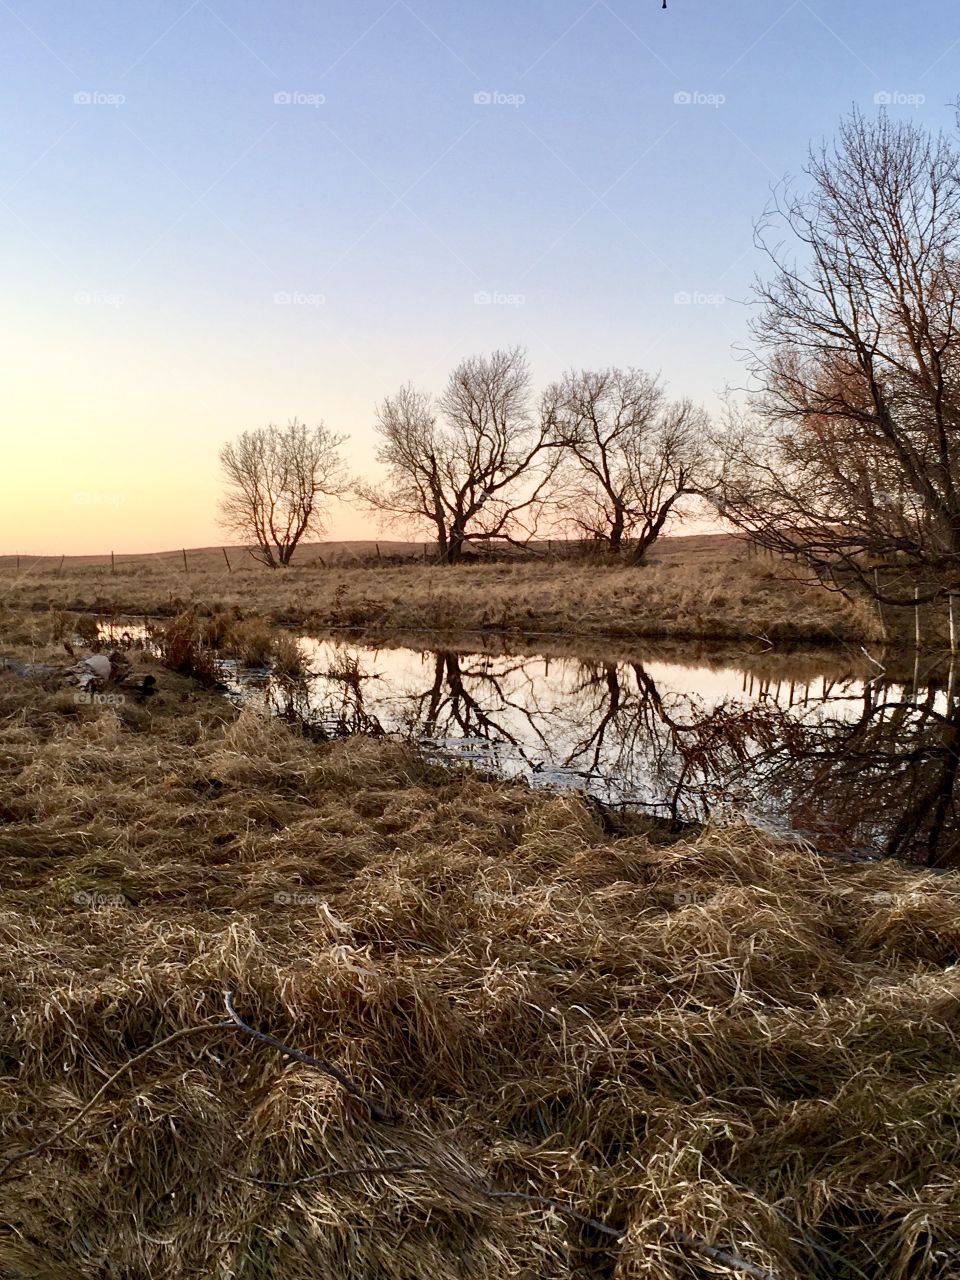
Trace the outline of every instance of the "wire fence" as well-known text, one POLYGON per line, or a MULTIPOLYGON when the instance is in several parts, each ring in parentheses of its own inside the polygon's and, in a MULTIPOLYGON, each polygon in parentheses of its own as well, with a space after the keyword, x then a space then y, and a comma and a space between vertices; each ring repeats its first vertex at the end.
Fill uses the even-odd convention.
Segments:
MULTIPOLYGON (((187 574, 214 569, 232 571, 238 568, 263 567, 249 549, 239 546, 221 546, 148 553, 119 553, 112 551, 90 555, 33 555, 22 553, 0 554, 0 571, 60 573, 89 569, 114 573, 131 569, 155 567, 187 574)), ((437 564, 444 560, 435 542, 397 543, 371 541, 359 543, 308 544, 297 550, 294 563, 298 567, 371 567, 388 565, 437 564)), ((597 543, 570 539, 549 539, 522 545, 500 545, 491 547, 481 543, 467 545, 462 556, 462 563, 506 563, 520 561, 580 561, 598 558, 601 553, 597 543)))

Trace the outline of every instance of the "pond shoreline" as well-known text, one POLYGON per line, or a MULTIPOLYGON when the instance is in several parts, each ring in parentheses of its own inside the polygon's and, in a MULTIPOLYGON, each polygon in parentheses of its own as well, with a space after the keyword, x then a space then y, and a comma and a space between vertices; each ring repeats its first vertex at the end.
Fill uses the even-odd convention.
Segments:
MULTIPOLYGON (((523 776, 533 789, 573 791, 615 813, 642 812, 676 832, 724 813, 820 852, 862 862, 882 855, 886 839, 898 826, 894 793, 884 795, 885 815, 874 818, 868 782, 874 768, 864 750, 904 756, 903 804, 914 805, 918 784, 908 763, 938 749, 934 741, 917 752, 917 733, 931 734, 921 702, 862 657, 824 666, 820 656, 801 651, 744 655, 711 646, 644 646, 628 652, 546 651, 540 644, 525 653, 460 634, 458 643, 427 633, 399 636, 326 630, 322 637, 299 634, 294 645, 284 638, 283 654, 298 653, 297 662, 272 672, 268 659, 249 661, 225 646, 219 657, 219 677, 236 700, 258 703, 319 741, 356 735, 399 735, 445 765, 466 765, 495 777, 523 776), (879 747, 863 739, 863 723, 883 734, 879 747), (902 708, 884 728, 883 707, 902 708), (850 749, 855 766, 848 769, 844 749, 850 749)), ((932 714, 944 695, 931 683, 924 697, 932 714)), ((264 636, 253 632, 252 641, 262 648, 264 636)))
POLYGON ((799 577, 795 565, 749 558, 736 539, 665 539, 651 562, 640 568, 590 561, 517 562, 459 566, 421 564, 350 566, 324 566, 308 560, 281 572, 243 563, 226 572, 222 560, 202 559, 188 571, 170 564, 117 565, 116 573, 92 566, 68 568, 61 576, 51 567, 33 569, 16 582, 7 598, 27 609, 66 608, 170 617, 192 608, 205 617, 229 614, 311 629, 375 627, 383 630, 486 633, 519 642, 541 639, 626 643, 673 638, 699 642, 838 645, 876 644, 882 633, 875 609, 799 577))
MULTIPOLYGON (((283 632, 309 635, 317 639, 331 638, 374 647, 438 649, 550 657, 584 657, 596 660, 628 661, 641 650, 648 657, 704 660, 708 664, 741 666, 762 676, 773 663, 796 660, 818 670, 853 672, 866 678, 882 669, 889 678, 906 682, 915 672, 918 656, 923 680, 946 678, 950 655, 940 650, 919 650, 905 645, 862 645, 836 638, 829 644, 811 640, 767 642, 758 637, 731 637, 663 632, 583 635, 553 631, 414 627, 396 624, 309 625, 288 616, 262 621, 283 632)), ((181 610, 127 611, 89 609, 66 609, 71 616, 86 617, 114 628, 156 622, 165 623, 183 615, 181 610)), ((197 611, 197 616, 204 621, 215 620, 218 613, 197 611)), ((243 623, 257 620, 244 616, 234 620, 243 623)))

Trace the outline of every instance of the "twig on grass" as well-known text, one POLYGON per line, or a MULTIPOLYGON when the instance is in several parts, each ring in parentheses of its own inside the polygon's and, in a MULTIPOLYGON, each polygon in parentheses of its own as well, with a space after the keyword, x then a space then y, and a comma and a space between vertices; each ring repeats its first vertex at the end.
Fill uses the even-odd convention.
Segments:
MULTIPOLYGON (((0 1168, 0 1182, 4 1181, 14 1166, 47 1148, 77 1125, 118 1078, 159 1049, 194 1034, 237 1029, 297 1060, 320 1069, 337 1081, 346 1092, 364 1105, 373 1119, 386 1124, 396 1124, 400 1117, 386 1112, 366 1097, 352 1079, 333 1064, 289 1045, 245 1022, 236 1011, 231 992, 226 991, 223 998, 230 1020, 183 1028, 165 1037, 127 1061, 110 1076, 71 1120, 35 1146, 13 1155, 0 1168)), ((528 1192, 499 1190, 471 1177, 463 1177, 465 1184, 489 1199, 515 1200, 550 1209, 617 1241, 624 1239, 626 1231, 577 1210, 557 1199, 528 1192)), ((288 1181, 227 1173, 228 1177, 275 1189, 284 1189, 311 1182, 349 1176, 365 1176, 407 1172, 434 1172, 442 1175, 447 1172, 434 1165, 406 1162, 393 1165, 337 1167, 288 1181)), ((778 1280, 775 1273, 710 1243, 702 1238, 658 1221, 656 1228, 661 1237, 704 1256, 718 1264, 762 1280, 778 1280)))
POLYGON ((241 1018, 234 1007, 232 991, 225 991, 224 997, 225 1006, 233 1024, 258 1040, 299 1061, 317 1068, 335 1079, 344 1091, 361 1103, 367 1110, 371 1118, 381 1124, 394 1125, 400 1120, 397 1115, 386 1111, 368 1098, 348 1075, 331 1062, 313 1056, 253 1027, 241 1018))
POLYGON ((157 1042, 126 1062, 112 1074, 73 1118, 51 1135, 33 1147, 12 1155, 0 1169, 0 1182, 4 1181, 10 1170, 18 1163, 44 1150, 74 1127, 93 1106, 106 1091, 121 1075, 164 1046, 193 1034, 231 1028, 233 1023, 229 1021, 220 1022, 182 1028, 157 1042))
POLYGON ((313 1182, 331 1180, 341 1177, 383 1175, 405 1172, 429 1172, 433 1166, 416 1163, 401 1163, 393 1165, 372 1165, 349 1167, 336 1167, 289 1180, 259 1178, 252 1175, 240 1175, 224 1170, 231 1179, 254 1185, 267 1187, 273 1189, 286 1189, 313 1182))
POLYGON ((680 1246, 692 1250, 729 1269, 736 1270, 761 1280, 778 1280, 776 1273, 711 1244, 707 1240, 679 1229, 671 1227, 666 1222, 658 1222, 656 1226, 661 1237, 668 1239, 680 1246))
POLYGON ((580 1212, 558 1200, 532 1193, 496 1190, 480 1182, 468 1180, 471 1187, 491 1198, 520 1200, 544 1207, 552 1208, 557 1212, 612 1238, 619 1240, 625 1236, 625 1229, 614 1227, 598 1219, 580 1212))

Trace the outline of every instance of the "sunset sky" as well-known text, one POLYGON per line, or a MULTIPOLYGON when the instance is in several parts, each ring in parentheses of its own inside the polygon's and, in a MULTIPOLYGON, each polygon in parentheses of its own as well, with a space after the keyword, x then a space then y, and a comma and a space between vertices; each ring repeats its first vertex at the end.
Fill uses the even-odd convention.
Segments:
MULTIPOLYGON (((777 180, 799 171, 809 141, 830 133, 854 103, 872 115, 885 94, 894 113, 951 131, 960 81, 960 11, 955 0, 914 5, 901 0, 671 0, 665 13, 658 0, 364 0, 306 4, 303 0, 161 0, 135 5, 117 0, 0 0, 4 134, 0 157, 0 247, 4 284, 0 554, 129 552, 217 543, 218 447, 235 433, 295 416, 347 434, 351 470, 373 473, 373 406, 406 379, 436 389, 462 356, 517 342, 528 347, 539 386, 571 367, 630 364, 661 370, 672 391, 714 407, 724 386, 744 381, 735 347, 745 341, 749 283, 760 263, 752 228, 777 180)), ((375 537, 377 527, 356 511, 336 511, 332 537, 375 537)))

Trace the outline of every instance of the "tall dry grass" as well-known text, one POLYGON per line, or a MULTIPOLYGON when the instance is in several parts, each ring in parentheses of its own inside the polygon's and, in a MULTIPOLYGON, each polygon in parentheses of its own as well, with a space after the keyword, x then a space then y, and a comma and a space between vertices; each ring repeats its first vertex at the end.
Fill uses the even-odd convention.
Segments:
POLYGON ((9 565, 0 570, 1 598, 14 608, 57 608, 120 615, 177 614, 193 608, 200 616, 239 615, 249 626, 253 643, 262 621, 313 628, 372 628, 381 631, 481 632, 508 635, 628 641, 651 637, 760 643, 877 644, 882 634, 875 611, 820 587, 799 582, 788 563, 750 558, 734 538, 672 538, 658 544, 649 566, 640 569, 566 560, 445 566, 412 563, 362 568, 326 566, 316 559, 276 572, 240 559, 229 573, 222 561, 207 556, 188 574, 176 559, 110 566, 47 562, 17 571, 9 565))
POLYGON ((159 693, 145 705, 92 706, 8 675, 0 678, 0 950, 0 1129, 6 1154, 47 1144, 0 1176, 0 1275, 49 1277, 413 1280, 582 1276, 669 1280, 732 1272, 661 1226, 785 1280, 942 1280, 960 1273, 960 968, 960 877, 828 862, 741 825, 668 845, 651 829, 613 837, 589 803, 434 767, 397 742, 353 740, 320 748, 159 668, 159 693), (292 1061, 222 1022, 225 989, 249 1023, 336 1065, 400 1122, 380 1126, 320 1069, 292 1061), (570 1209, 624 1233, 609 1236, 566 1213, 570 1209))

